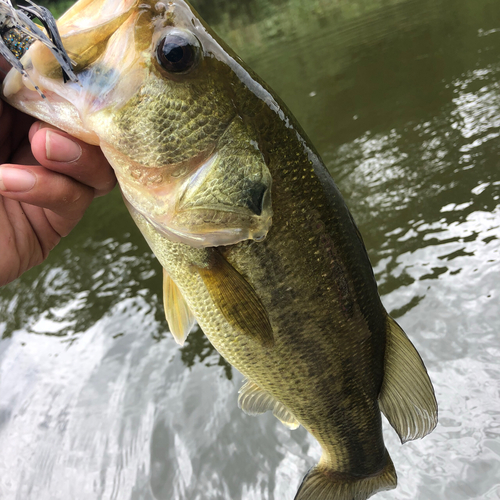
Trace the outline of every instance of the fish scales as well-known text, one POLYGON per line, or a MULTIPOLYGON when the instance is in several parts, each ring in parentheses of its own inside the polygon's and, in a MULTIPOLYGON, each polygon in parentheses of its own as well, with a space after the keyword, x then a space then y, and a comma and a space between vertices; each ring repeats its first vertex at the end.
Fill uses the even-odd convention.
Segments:
POLYGON ((183 0, 138 3, 133 0, 81 0, 59 21, 62 43, 74 55, 80 86, 66 82, 52 54, 37 41, 20 60, 31 78, 53 102, 49 111, 21 75, 9 73, 3 86, 4 98, 19 108, 100 147, 115 170, 128 209, 163 267, 166 317, 175 340, 182 345, 195 319, 219 353, 249 379, 240 390, 238 404, 247 414, 256 415, 269 410, 291 430, 301 424, 320 443, 323 455, 305 477, 295 500, 364 500, 376 493, 397 486, 395 469, 385 448, 382 433, 381 410, 404 442, 427 435, 437 423, 437 406, 431 382, 416 349, 382 305, 363 240, 335 184, 306 135, 277 96, 201 21, 195 11, 183 0))
POLYGON ((187 90, 174 87, 175 92, 165 93, 163 85, 154 78, 141 89, 140 94, 134 97, 128 106, 118 111, 112 118, 113 126, 109 128, 108 142, 116 145, 116 149, 128 155, 131 160, 153 167, 179 163, 188 160, 201 153, 213 148, 213 144, 227 128, 234 117, 234 109, 228 102, 217 99, 217 93, 212 82, 203 82, 189 90, 200 96, 196 101, 192 98, 184 99, 187 90), (150 104, 154 98, 154 106, 150 104))
MULTIPOLYGON (((366 320, 357 304, 363 301, 363 297, 355 297, 355 288, 344 290, 347 283, 356 281, 359 267, 347 268, 342 257, 347 253, 354 254, 363 244, 352 233, 342 242, 343 227, 338 222, 342 212, 345 218, 349 217, 342 201, 325 195, 325 189, 314 172, 314 167, 295 132, 285 129, 268 136, 277 139, 275 144, 269 144, 271 172, 285 160, 290 171, 283 171, 273 190, 274 222, 267 239, 258 251, 252 248, 260 244, 241 244, 228 250, 227 258, 236 268, 249 270, 245 276, 258 292, 270 314, 277 340, 282 342, 276 353, 276 365, 279 373, 262 370, 250 377, 265 389, 274 379, 289 378, 286 388, 282 389, 279 398, 319 441, 326 444, 333 434, 338 434, 337 441, 342 442, 344 433, 360 416, 370 437, 354 445, 359 453, 353 453, 345 442, 346 468, 352 468, 352 462, 358 461, 354 470, 361 475, 382 462, 384 447, 377 438, 380 434, 379 410, 370 403, 363 410, 349 398, 376 400, 381 385, 383 350, 385 331, 385 317, 380 309, 377 329, 368 330, 366 320), (308 383, 301 391, 303 397, 299 405, 295 402, 294 385, 305 379, 308 383), (286 295, 272 292, 285 287, 294 290, 296 295, 292 301, 286 295), (359 449, 372 449, 365 459, 361 459, 359 449), (311 418, 316 406, 323 408, 317 419, 311 418), (333 431, 332 424, 343 420, 343 428, 333 431), (361 352, 357 348, 360 343, 373 345, 361 352), (294 141, 296 146, 283 151, 281 144, 290 144, 294 141), (318 205, 322 208, 322 219, 315 217, 318 205), (339 273, 335 277, 325 271, 333 268, 339 273), (342 351, 331 350, 334 345, 342 344, 342 351), (295 367, 294 373, 286 374, 290 367, 295 367), (311 243, 304 249, 303 241, 311 243), (358 371, 359 364, 367 368, 358 371)), ((341 446, 330 447, 332 457, 342 457, 341 446)), ((362 429, 359 419, 355 428, 362 429)), ((362 247, 357 251, 364 256, 362 247)), ((358 287, 358 293, 364 288, 358 287)))
POLYGON ((185 258, 194 249, 184 248, 176 252, 163 250, 167 243, 149 223, 150 232, 147 237, 160 261, 189 299, 189 305, 203 330, 217 350, 234 366, 265 390, 276 396, 329 451, 331 461, 336 463, 336 470, 365 474, 381 468, 385 455, 381 434, 380 412, 375 402, 381 387, 385 332, 385 315, 376 293, 373 277, 370 272, 372 289, 365 294, 366 278, 359 270, 367 266, 367 261, 344 271, 345 254, 357 254, 366 259, 366 254, 354 228, 349 233, 344 226, 350 217, 333 184, 328 191, 315 174, 315 166, 296 131, 283 126, 281 131, 275 130, 269 136, 275 140, 266 146, 271 173, 285 161, 288 169, 280 174, 281 182, 274 182, 272 196, 275 213, 272 226, 264 242, 245 242, 223 249, 224 256, 254 288, 269 313, 276 343, 273 349, 257 348, 248 337, 231 328, 211 299, 208 291, 201 293, 203 286, 193 273, 191 263, 209 259, 196 249, 192 258, 185 258), (359 281, 364 285, 343 293, 352 297, 351 314, 346 313, 345 299, 338 291, 345 283, 359 281), (364 295, 369 295, 370 322, 376 326, 372 331, 357 301, 364 302, 364 295), (330 264, 333 255, 340 260, 336 268, 345 274, 332 279, 325 264, 330 264), (315 215, 318 205, 323 209, 324 230, 319 234, 315 215), (349 436, 353 427, 361 434, 354 444, 349 436), (311 241, 311 252, 304 252, 302 241, 311 241), (341 355, 332 350, 332 343, 342 345, 341 355), (361 342, 366 348, 361 352, 356 348, 361 342), (287 289, 296 294, 291 302, 287 289), (301 398, 297 398, 297 387, 300 383, 301 398))

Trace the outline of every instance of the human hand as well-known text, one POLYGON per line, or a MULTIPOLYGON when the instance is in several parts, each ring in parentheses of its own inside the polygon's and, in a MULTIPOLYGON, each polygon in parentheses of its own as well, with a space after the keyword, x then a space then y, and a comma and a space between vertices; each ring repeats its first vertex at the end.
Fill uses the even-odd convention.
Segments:
POLYGON ((0 100, 0 286, 10 282, 32 267, 44 261, 63 236, 67 235, 82 217, 94 197, 103 195, 111 191, 116 182, 115 175, 99 148, 74 139, 69 134, 34 120, 0 100))

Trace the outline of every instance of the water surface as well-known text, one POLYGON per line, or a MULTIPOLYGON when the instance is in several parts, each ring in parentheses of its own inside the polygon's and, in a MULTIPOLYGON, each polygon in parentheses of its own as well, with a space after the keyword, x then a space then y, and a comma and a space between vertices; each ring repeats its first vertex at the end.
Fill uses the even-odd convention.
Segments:
MULTIPOLYGON (((355 216, 368 248, 384 304, 409 334, 427 364, 440 404, 440 424, 426 439, 401 446, 395 434, 385 422, 385 439, 399 475, 399 489, 379 494, 375 499, 450 500, 500 498, 500 23, 499 0, 313 1, 307 3, 291 0, 233 2, 201 0, 195 5, 243 58, 272 86, 293 111, 320 152, 355 216)), ((52 253, 48 261, 0 291, 0 498, 8 500, 175 500, 291 500, 306 470, 319 459, 319 446, 301 429, 290 432, 270 415, 248 417, 237 408, 237 392, 243 378, 220 358, 199 330, 191 333, 184 348, 179 348, 168 333, 162 310, 160 268, 125 210, 117 191, 94 204, 78 228, 52 253)))

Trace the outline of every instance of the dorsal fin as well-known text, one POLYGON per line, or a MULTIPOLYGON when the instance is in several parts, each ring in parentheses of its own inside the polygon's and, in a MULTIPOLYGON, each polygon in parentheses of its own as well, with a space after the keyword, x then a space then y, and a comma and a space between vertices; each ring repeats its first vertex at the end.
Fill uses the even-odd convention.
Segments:
POLYGON ((284 405, 278 401, 269 393, 260 388, 255 382, 248 381, 239 389, 238 405, 243 411, 249 415, 256 415, 264 413, 269 410, 273 411, 273 415, 291 430, 298 428, 300 424, 290 411, 284 405))
POLYGON ((165 314, 170 330, 175 340, 179 345, 183 345, 187 336, 192 328, 196 320, 175 282, 171 278, 163 268, 163 295, 165 314))
POLYGON ((437 416, 438 410, 433 387, 422 360, 415 348, 401 328, 392 318, 388 317, 388 324, 386 340, 385 365, 384 379, 379 397, 379 407, 398 434, 402 442, 424 437, 434 429, 437 424, 437 416))
POLYGON ((274 343, 273 330, 266 309, 252 287, 245 279, 217 250, 213 249, 211 256, 211 262, 208 268, 198 267, 200 275, 206 285, 212 299, 230 324, 243 333, 251 337, 265 347, 272 347, 274 343))

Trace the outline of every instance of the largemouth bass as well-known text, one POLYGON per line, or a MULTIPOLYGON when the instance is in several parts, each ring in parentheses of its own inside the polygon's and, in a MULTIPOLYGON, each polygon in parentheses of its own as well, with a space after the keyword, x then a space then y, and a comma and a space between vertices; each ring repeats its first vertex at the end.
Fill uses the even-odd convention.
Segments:
POLYGON ((101 148, 116 172, 126 205, 164 269, 165 312, 172 334, 181 344, 196 320, 220 354, 248 378, 239 394, 239 407, 253 416, 269 410, 291 430, 301 425, 322 445, 320 462, 307 473, 295 498, 299 500, 364 500, 377 492, 396 487, 396 472, 383 443, 381 415, 383 411, 403 442, 427 435, 437 424, 437 406, 432 386, 422 360, 403 331, 384 309, 361 236, 335 184, 312 145, 283 103, 204 23, 186 1, 80 0, 57 22, 63 46, 73 61, 78 82, 66 82, 59 62, 43 43, 35 42, 20 61, 30 78, 14 71, 8 74, 3 87, 4 98, 16 107, 101 148), (42 90, 50 106, 35 91, 34 84, 42 90))

